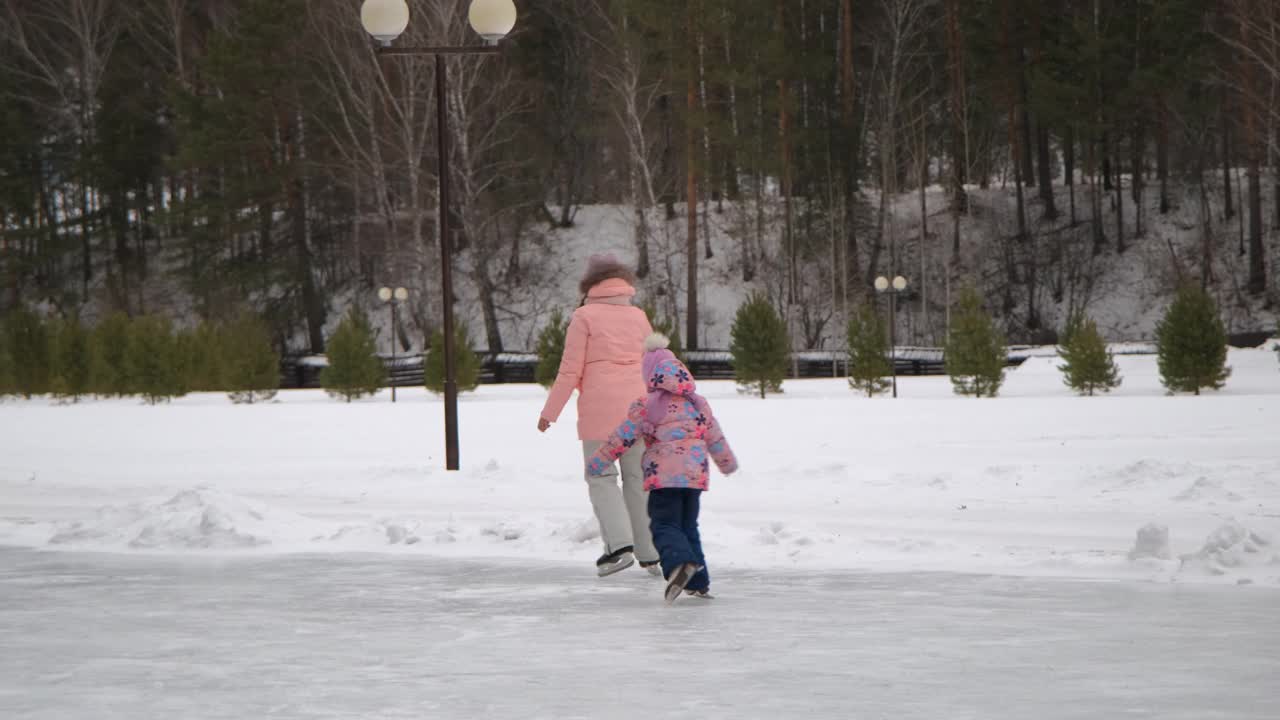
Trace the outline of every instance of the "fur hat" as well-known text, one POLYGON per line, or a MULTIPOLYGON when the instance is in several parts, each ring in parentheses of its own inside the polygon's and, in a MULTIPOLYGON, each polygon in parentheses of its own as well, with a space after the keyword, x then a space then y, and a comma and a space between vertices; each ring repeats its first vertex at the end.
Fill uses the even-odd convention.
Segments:
POLYGON ((670 345, 670 341, 668 337, 660 333, 655 332, 646 338, 644 345, 644 352, 649 353, 661 349, 668 349, 670 345))
POLYGON ((595 254, 588 257, 586 270, 580 282, 580 294, 586 296, 593 287, 606 280, 613 279, 621 279, 632 285, 636 284, 636 275, 613 254, 595 254))

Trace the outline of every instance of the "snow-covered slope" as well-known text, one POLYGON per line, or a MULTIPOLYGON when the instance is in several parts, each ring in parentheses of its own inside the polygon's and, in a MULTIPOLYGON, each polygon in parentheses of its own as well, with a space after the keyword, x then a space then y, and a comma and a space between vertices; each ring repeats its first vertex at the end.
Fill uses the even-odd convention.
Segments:
MULTIPOLYGON (((1058 200, 1063 218, 1040 223, 1038 201, 1028 201, 1034 243, 1016 251, 1036 258, 1038 277, 1036 308, 1045 329, 1060 328, 1072 307, 1084 306, 1111 342, 1149 341, 1180 280, 1199 281, 1202 231, 1196 203, 1175 195, 1173 208, 1167 216, 1156 213, 1154 189, 1143 214, 1144 235, 1133 237, 1136 218, 1131 202, 1126 209, 1126 252, 1116 253, 1114 212, 1106 211, 1107 245, 1099 256, 1092 256, 1085 195, 1077 190, 1077 225, 1069 223, 1067 189, 1059 187, 1058 200)), ((764 238, 750 241, 756 273, 751 282, 743 282, 743 236, 755 230, 741 215, 751 210, 728 203, 712 203, 699 226, 704 235, 709 227, 712 259, 699 252, 701 346, 726 349, 734 312, 751 291, 769 291, 779 299, 784 268, 780 263, 781 220, 775 208, 765 214, 764 238)), ((577 284, 584 258, 592 252, 615 252, 632 262, 637 256, 633 213, 625 206, 583 206, 573 228, 550 231, 545 254, 536 257, 547 286, 507 304, 501 325, 507 350, 534 348, 536 333, 553 309, 570 310, 578 303, 577 284)), ((896 247, 897 271, 909 279, 914 294, 901 305, 899 335, 906 344, 940 344, 945 329, 952 228, 941 188, 927 191, 928 216, 922 263, 919 195, 906 193, 895 199, 886 227, 880 273, 890 273, 890 244, 896 247)), ((952 292, 961 284, 975 283, 988 295, 990 308, 1002 312, 1006 240, 1015 234, 1012 188, 970 189, 974 213, 962 220, 960 269, 951 271, 952 292)), ((1229 333, 1274 330, 1280 317, 1266 299, 1243 292, 1248 260, 1237 252, 1238 219, 1224 225, 1216 216, 1212 292, 1218 301, 1229 333)), ((642 283, 641 302, 652 302, 663 316, 685 317, 685 209, 677 204, 678 218, 665 223, 655 215, 649 246, 653 273, 642 283)), ((842 301, 833 299, 828 232, 819 226, 802 225, 816 249, 805 263, 800 277, 813 319, 826 318, 826 327, 817 334, 824 350, 843 345, 842 301)), ((1015 257, 1020 278, 1012 292, 1013 309, 1003 317, 1015 340, 1025 341, 1027 305, 1024 256, 1015 257)), ((475 339, 484 338, 475 290, 464 281, 460 296, 475 339)), ((1269 265, 1274 293, 1280 294, 1280 244, 1271 240, 1269 265)), ((807 348, 798 309, 793 322, 796 348, 807 348)), ((874 226, 862 228, 863 268, 874 226)), ((869 207, 879 202, 877 193, 865 192, 869 207)))

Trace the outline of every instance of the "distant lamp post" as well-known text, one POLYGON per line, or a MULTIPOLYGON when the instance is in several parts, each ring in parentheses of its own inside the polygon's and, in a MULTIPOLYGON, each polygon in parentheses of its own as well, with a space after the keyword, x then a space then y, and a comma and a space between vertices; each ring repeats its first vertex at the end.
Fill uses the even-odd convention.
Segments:
POLYGON ((452 265, 452 241, 449 225, 450 190, 449 133, 447 105, 445 100, 448 96, 447 71, 443 55, 490 55, 499 53, 498 43, 514 29, 517 19, 517 10, 513 0, 472 0, 469 11, 469 21, 474 31, 485 41, 485 45, 474 46, 391 47, 392 43, 404 33, 410 20, 409 6, 405 0, 364 0, 361 11, 361 21, 365 29, 381 46, 376 50, 382 56, 430 56, 435 58, 436 99, 438 134, 439 217, 440 229, 442 290, 443 298, 445 442, 447 471, 460 470, 458 423, 455 332, 454 327, 452 265))
POLYGON ((392 402, 396 403, 396 386, 394 376, 394 371, 396 367, 397 349, 397 311, 398 305, 408 299, 408 290, 402 287, 395 288, 383 287, 378 292, 379 299, 390 306, 391 318, 391 330, 390 334, 391 346, 391 361, 392 375, 388 378, 391 389, 392 402))
POLYGON ((877 292, 882 294, 889 293, 889 314, 891 366, 893 375, 892 388, 892 395, 894 399, 898 397, 897 383, 896 346, 896 297, 908 288, 908 280, 902 276, 896 276, 891 282, 887 277, 881 276, 876 278, 874 285, 877 292))

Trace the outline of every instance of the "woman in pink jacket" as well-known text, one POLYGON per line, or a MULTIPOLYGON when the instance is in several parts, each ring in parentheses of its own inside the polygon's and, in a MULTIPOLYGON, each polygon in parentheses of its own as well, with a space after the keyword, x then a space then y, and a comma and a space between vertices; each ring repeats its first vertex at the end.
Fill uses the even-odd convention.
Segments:
MULTIPOLYGON (((641 364, 645 339, 653 332, 644 311, 633 306, 635 275, 611 255, 592 256, 580 285, 584 303, 574 314, 568 327, 559 373, 539 419, 538 429, 544 433, 559 417, 575 388, 578 392, 578 434, 583 443, 584 458, 591 458, 627 414, 630 403, 645 390, 641 364)), ((602 577, 624 570, 639 559, 641 566, 656 576, 659 572, 659 556, 651 538, 642 466, 643 444, 638 444, 620 455, 622 489, 617 467, 612 461, 587 480, 590 499, 601 530, 605 553, 597 560, 598 575, 602 577)))

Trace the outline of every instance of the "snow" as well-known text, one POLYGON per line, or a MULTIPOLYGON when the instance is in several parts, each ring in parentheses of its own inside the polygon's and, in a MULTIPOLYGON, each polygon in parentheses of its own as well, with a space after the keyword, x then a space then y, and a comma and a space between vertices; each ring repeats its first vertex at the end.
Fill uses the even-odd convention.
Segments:
POLYGON ((859 397, 841 380, 788 381, 785 395, 763 400, 739 395, 730 381, 702 384, 743 461, 740 475, 714 478, 701 521, 717 599, 661 605, 661 582, 638 570, 595 579, 599 537, 586 497, 572 409, 545 437, 533 429, 545 392, 536 386, 485 386, 461 402, 463 472, 442 471, 442 405, 424 390, 342 404, 317 391, 286 391, 268 405, 236 406, 220 395, 195 395, 156 408, 117 398, 62 407, 41 399, 0 405, 0 718, 20 720, 398 718, 892 717, 904 720, 1141 717, 1169 720, 1273 719, 1280 601, 1280 370, 1271 349, 1231 350, 1232 376, 1224 392, 1166 397, 1149 354, 1118 357, 1126 384, 1106 397, 1078 398, 1063 386, 1055 357, 1035 355, 1010 373, 1002 398, 955 398, 945 377, 900 377, 901 399, 859 397))
MULTIPOLYGON (((1164 395, 1152 356, 1119 356, 1124 385, 1109 396, 1079 399, 1062 384, 1056 358, 1033 357, 1010 374, 1000 399, 955 398, 945 377, 900 377, 901 400, 859 398, 840 380, 791 381, 784 396, 764 400, 740 395, 729 381, 703 384, 742 459, 741 474, 713 480, 703 520, 709 556, 717 568, 901 572, 938 571, 1050 577, 1280 585, 1276 538, 1280 536, 1280 370, 1270 349, 1230 351, 1234 372, 1225 390, 1200 397, 1164 395), (1204 562, 1130 562, 1135 531, 1153 522, 1168 527, 1171 557, 1202 553, 1204 537, 1233 521, 1252 539, 1213 548, 1204 562)), ((385 393, 360 403, 336 403, 318 391, 287 391, 270 405, 234 406, 220 395, 196 395, 154 408, 129 400, 88 401, 66 408, 41 400, 0 404, 0 545, 68 551, 242 554, 377 552, 461 559, 501 558, 589 565, 600 549, 582 481, 572 408, 545 437, 533 430, 545 392, 534 386, 485 386, 461 402, 463 473, 442 471, 442 406, 427 392, 402 391, 394 406, 385 393)))
POLYGON ((1147 559, 1158 560, 1170 560, 1170 549, 1169 530, 1167 526, 1154 523, 1150 523, 1138 530, 1135 544, 1129 555, 1130 561, 1139 561, 1147 559))
MULTIPOLYGON (((1223 524, 1211 533, 1200 550, 1182 557, 1182 566, 1216 576, 1225 575, 1236 569, 1265 565, 1276 566, 1278 561, 1270 539, 1247 528, 1237 521, 1232 520, 1223 524)), ((1241 583, 1252 583, 1250 578, 1242 578, 1241 583)))

